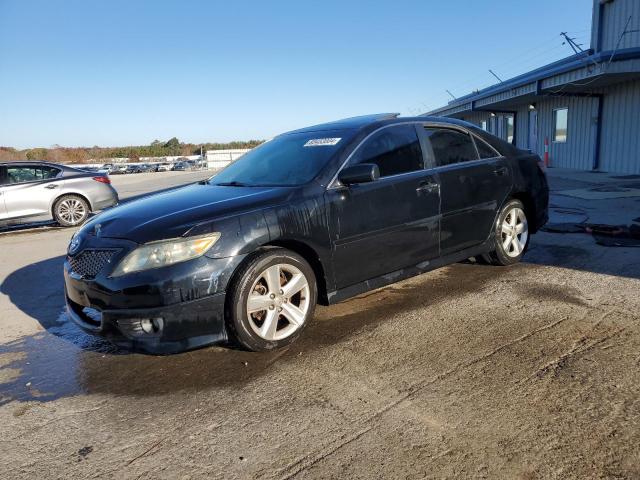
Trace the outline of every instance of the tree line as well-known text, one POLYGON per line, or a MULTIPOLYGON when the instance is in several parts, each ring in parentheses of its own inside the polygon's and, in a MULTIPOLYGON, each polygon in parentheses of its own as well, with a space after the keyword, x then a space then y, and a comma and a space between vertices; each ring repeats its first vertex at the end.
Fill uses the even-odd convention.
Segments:
POLYGON ((140 157, 155 157, 196 155, 208 150, 241 149, 252 148, 262 143, 264 140, 235 141, 226 143, 207 143, 201 144, 183 143, 174 137, 166 141, 154 140, 150 145, 119 147, 64 147, 57 145, 47 148, 36 148, 20 150, 10 147, 0 147, 0 161, 14 161, 35 160, 48 161, 58 163, 87 163, 114 158, 127 158, 133 162, 138 161, 140 157))

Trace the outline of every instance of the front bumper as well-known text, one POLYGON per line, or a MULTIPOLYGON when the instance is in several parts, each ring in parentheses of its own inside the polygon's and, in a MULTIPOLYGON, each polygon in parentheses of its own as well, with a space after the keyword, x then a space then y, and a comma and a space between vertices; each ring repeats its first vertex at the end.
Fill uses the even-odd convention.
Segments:
POLYGON ((77 254, 66 259, 64 265, 65 294, 68 313, 71 319, 84 330, 92 334, 102 336, 117 345, 132 350, 155 354, 168 354, 226 341, 227 337, 224 318, 226 287, 233 273, 245 256, 218 258, 202 257, 175 265, 112 278, 108 276, 115 265, 136 245, 131 242, 113 239, 90 239, 77 254), (112 249, 115 253, 112 258, 95 276, 82 275, 72 269, 73 260, 83 253, 97 249, 112 249), (151 321, 160 328, 149 331, 142 328, 143 321, 151 321))
POLYGON ((67 311, 71 319, 86 332, 104 337, 114 344, 132 351, 137 351, 154 354, 167 354, 194 349, 203 346, 227 341, 227 336, 224 321, 225 293, 220 293, 201 299, 163 307, 136 309, 110 310, 98 310, 90 306, 78 303, 82 298, 71 299, 77 294, 77 290, 73 290, 71 296, 65 286, 67 311), (145 319, 162 319, 162 331, 147 333, 143 331, 140 322, 145 319), (87 315, 85 307, 94 311, 87 315))

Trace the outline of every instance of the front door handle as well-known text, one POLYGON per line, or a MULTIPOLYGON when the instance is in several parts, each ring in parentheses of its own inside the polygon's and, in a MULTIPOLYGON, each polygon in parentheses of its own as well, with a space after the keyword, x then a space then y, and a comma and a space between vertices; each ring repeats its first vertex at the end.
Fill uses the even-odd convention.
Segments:
POLYGON ((43 188, 52 189, 58 188, 58 185, 54 184, 50 184, 48 185, 43 188))
POLYGON ((494 170, 494 174, 498 176, 502 176, 506 175, 508 171, 506 166, 496 166, 494 170))
POLYGON ((433 193, 438 191, 439 189, 439 185, 437 182, 429 181, 425 181, 420 183, 418 187, 417 186, 416 191, 418 194, 427 193, 433 193))

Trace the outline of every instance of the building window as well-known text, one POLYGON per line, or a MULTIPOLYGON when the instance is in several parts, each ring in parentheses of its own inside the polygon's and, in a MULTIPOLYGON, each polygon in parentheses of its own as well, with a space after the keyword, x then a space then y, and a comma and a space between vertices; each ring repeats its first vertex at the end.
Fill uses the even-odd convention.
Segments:
POLYGON ((504 116, 504 127, 506 135, 506 138, 507 142, 513 144, 514 136, 514 115, 504 116))
POLYGON ((482 130, 487 131, 487 122, 488 121, 484 120, 480 122, 480 126, 482 130))
POLYGON ((568 112, 568 108, 561 108, 553 111, 554 119, 554 128, 553 141, 559 143, 565 143, 567 140, 568 112))

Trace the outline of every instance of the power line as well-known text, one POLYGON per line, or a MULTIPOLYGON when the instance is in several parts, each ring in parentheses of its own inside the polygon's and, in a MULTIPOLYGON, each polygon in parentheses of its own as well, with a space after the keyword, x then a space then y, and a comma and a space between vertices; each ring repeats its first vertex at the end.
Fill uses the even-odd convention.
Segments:
MULTIPOLYGON (((540 48, 548 46, 552 42, 558 42, 558 38, 555 37, 546 41, 518 56, 509 61, 503 62, 492 67, 495 69, 509 65, 510 66, 514 64, 521 64, 524 60, 525 62, 529 61, 533 58, 537 58, 551 51, 561 49, 563 45, 556 45, 550 48, 540 51, 540 48), (536 54, 523 59, 523 56, 530 52, 536 52, 536 54)), ((468 79, 462 82, 449 87, 450 90, 458 90, 478 82, 479 78, 485 80, 486 76, 484 75, 478 75, 470 79, 468 79)))
MULTIPOLYGON (((497 69, 508 72, 507 77, 512 78, 533 67, 532 60, 536 59, 535 64, 539 64, 541 67, 555 61, 561 60, 565 56, 553 55, 547 54, 560 51, 567 42, 570 45, 576 54, 583 52, 582 44, 590 40, 590 35, 577 36, 576 34, 586 32, 591 32, 591 27, 586 29, 560 33, 566 40, 559 45, 548 46, 559 41, 557 36, 546 40, 520 54, 519 56, 498 64, 488 71, 502 83, 502 78, 495 74, 493 69, 497 69)), ((468 90, 470 85, 476 84, 474 92, 492 85, 484 73, 449 87, 446 91, 452 98, 457 99, 451 92, 451 90, 468 90)), ((444 94, 440 94, 429 97, 420 104, 428 109, 432 109, 428 104, 447 104, 446 98, 443 98, 444 94)))

